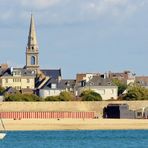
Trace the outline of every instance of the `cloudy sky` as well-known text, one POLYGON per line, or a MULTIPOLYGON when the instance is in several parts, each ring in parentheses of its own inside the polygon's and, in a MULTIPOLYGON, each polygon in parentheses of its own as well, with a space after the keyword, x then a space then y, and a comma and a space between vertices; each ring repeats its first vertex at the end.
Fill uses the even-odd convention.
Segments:
POLYGON ((35 18, 38 42, 40 54, 40 67, 45 68, 61 68, 64 78, 74 78, 76 73, 85 72, 107 72, 110 70, 115 72, 127 70, 131 70, 139 75, 148 75, 148 7, 148 0, 0 0, 0 63, 4 63, 6 62, 11 66, 21 67, 25 65, 25 51, 27 43, 31 11, 35 18))

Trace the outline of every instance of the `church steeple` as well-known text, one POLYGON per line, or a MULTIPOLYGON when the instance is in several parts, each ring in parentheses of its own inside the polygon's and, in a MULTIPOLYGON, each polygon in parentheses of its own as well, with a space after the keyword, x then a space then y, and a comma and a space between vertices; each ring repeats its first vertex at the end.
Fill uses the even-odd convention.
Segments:
POLYGON ((37 48, 37 42, 36 35, 35 24, 33 15, 31 14, 30 28, 29 30, 28 43, 28 47, 32 46, 36 46, 37 48))
POLYGON ((38 47, 36 33, 35 27, 35 23, 33 15, 31 14, 30 26, 28 38, 28 42, 26 50, 26 66, 24 66, 28 69, 30 69, 36 72, 38 71, 39 67, 39 61, 38 54, 39 56, 38 47))

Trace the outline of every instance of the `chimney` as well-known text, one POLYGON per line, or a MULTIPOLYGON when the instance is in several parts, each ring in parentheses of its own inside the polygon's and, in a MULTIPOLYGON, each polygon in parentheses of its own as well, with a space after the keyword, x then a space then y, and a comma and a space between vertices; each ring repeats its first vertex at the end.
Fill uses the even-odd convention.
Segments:
POLYGON ((13 67, 10 67, 10 71, 12 75, 13 69, 13 67))
POLYGON ((0 66, 3 71, 4 69, 4 71, 8 69, 8 64, 1 64, 1 66, 0 66))

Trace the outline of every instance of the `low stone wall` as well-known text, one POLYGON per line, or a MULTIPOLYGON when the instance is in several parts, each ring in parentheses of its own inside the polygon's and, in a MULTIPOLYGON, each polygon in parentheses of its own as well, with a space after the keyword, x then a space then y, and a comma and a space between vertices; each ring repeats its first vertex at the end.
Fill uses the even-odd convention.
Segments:
POLYGON ((101 117, 103 113, 103 108, 107 106, 110 103, 118 103, 122 104, 125 103, 129 105, 129 109, 134 110, 136 110, 144 107, 148 107, 148 101, 102 101, 96 102, 94 101, 90 102, 86 102, 75 101, 71 102, 0 102, 0 112, 20 112, 25 111, 23 112, 31 111, 29 112, 38 111, 69 111, 73 112, 78 111, 82 112, 83 111, 93 111, 97 114, 95 115, 101 117))

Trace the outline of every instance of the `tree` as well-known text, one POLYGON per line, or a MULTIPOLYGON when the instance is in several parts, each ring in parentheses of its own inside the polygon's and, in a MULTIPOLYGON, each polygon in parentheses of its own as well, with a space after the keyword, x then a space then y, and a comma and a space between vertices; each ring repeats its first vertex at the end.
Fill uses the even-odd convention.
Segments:
POLYGON ((148 100, 148 89, 143 87, 138 84, 134 84, 129 86, 128 87, 127 92, 123 97, 124 100, 148 100))
POLYGON ((112 81, 117 87, 118 85, 118 96, 122 95, 122 94, 127 88, 127 84, 126 84, 120 80, 116 79, 112 79, 112 81))
POLYGON ((49 96, 45 98, 45 101, 60 101, 59 98, 59 96, 49 96))
POLYGON ((4 88, 0 86, 0 95, 3 94, 5 89, 4 88))
POLYGON ((41 101, 41 98, 36 95, 32 94, 23 94, 18 93, 14 94, 9 94, 5 96, 5 101, 31 101, 32 102, 37 101, 41 101))
POLYGON ((72 101, 73 100, 73 96, 72 93, 65 91, 64 91, 60 93, 59 98, 60 101, 72 101))
POLYGON ((71 92, 70 92, 65 91, 61 92, 59 96, 50 96, 45 98, 45 101, 71 101, 75 98, 74 97, 71 92))
POLYGON ((102 99, 101 95, 91 90, 85 90, 81 93, 80 97, 82 97, 82 101, 101 101, 102 99))

